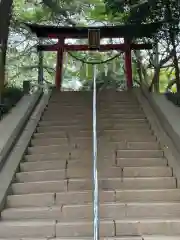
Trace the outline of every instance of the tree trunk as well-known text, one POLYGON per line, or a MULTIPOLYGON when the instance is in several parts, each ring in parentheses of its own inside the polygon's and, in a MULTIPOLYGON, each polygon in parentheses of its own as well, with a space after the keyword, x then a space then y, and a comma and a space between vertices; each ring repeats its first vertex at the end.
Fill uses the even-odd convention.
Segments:
POLYGON ((156 43, 155 48, 155 57, 154 55, 155 59, 154 57, 155 68, 154 81, 154 91, 158 93, 159 91, 159 81, 160 73, 159 60, 158 43, 156 43))
POLYGON ((1 0, 0 3, 0 93, 1 95, 4 86, 5 78, 5 73, 6 55, 7 45, 9 30, 10 21, 11 17, 11 9, 13 0, 1 0))

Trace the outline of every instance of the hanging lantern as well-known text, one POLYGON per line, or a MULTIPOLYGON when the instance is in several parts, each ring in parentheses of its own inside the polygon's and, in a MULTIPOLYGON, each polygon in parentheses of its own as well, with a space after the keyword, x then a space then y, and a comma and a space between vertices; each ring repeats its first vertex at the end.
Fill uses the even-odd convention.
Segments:
POLYGON ((88 39, 89 49, 94 50, 99 50, 100 48, 100 29, 88 29, 88 39))

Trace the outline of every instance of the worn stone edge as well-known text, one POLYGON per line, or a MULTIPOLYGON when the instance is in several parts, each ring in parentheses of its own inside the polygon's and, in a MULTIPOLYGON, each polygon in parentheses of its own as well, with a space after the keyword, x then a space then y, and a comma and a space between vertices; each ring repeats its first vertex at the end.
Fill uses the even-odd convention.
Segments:
MULTIPOLYGON (((40 90, 39 90, 31 96, 32 98, 31 102, 30 103, 27 107, 21 119, 17 123, 15 127, 9 136, 3 147, 0 152, 0 170, 1 170, 9 153, 10 153, 14 145, 21 133, 29 118, 39 101, 42 95, 42 91, 40 90)), ((17 106, 13 109, 13 113, 10 112, 6 117, 13 117, 13 114, 14 116, 16 110, 21 102, 22 101, 24 101, 24 99, 21 99, 17 106)), ((2 121, 2 125, 4 120, 5 122, 6 120, 6 118, 5 117, 2 121)))
POLYGON ((142 89, 138 89, 134 90, 134 93, 144 112, 146 116, 157 139, 160 145, 160 146, 164 153, 164 157, 168 160, 168 164, 173 170, 173 174, 177 179, 177 187, 180 188, 180 163, 179 158, 180 160, 180 154, 173 141, 169 135, 168 132, 169 132, 167 128, 171 128, 171 126, 166 125, 168 124, 163 124, 162 121, 167 121, 164 117, 163 119, 163 114, 159 108, 153 100, 153 98, 149 92, 144 88, 140 88, 142 89))
POLYGON ((4 207, 6 199, 6 197, 10 192, 11 194, 11 189, 10 187, 12 182, 19 167, 20 163, 23 159, 23 157, 28 147, 31 140, 31 138, 33 134, 36 130, 36 128, 47 105, 50 97, 51 95, 51 90, 48 94, 44 94, 41 99, 39 103, 36 107, 29 120, 24 128, 24 129, 16 144, 9 155, 1 171, 0 176, 0 213, 4 207))

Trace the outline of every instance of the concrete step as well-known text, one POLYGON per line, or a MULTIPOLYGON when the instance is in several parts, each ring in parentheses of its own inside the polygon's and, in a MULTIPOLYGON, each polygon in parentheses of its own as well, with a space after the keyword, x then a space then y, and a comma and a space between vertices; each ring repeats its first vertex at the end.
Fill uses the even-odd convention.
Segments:
MULTIPOLYGON (((72 119, 68 119, 64 120, 62 119, 51 121, 47 121, 41 120, 38 125, 41 127, 61 126, 66 126, 70 125, 81 126, 81 124, 86 124, 80 120, 82 119, 78 119, 70 118, 72 119)), ((148 124, 148 121, 145 119, 129 119, 125 120, 121 119, 117 119, 116 122, 115 126, 122 126, 120 125, 127 126, 143 126, 148 124)), ((107 121, 110 119, 105 120, 101 121, 101 125, 104 121, 105 126, 107 124, 109 124, 111 123, 107 121)), ((88 119, 91 120, 88 122, 92 124, 92 119, 88 119)), ((115 120, 113 119, 110 120, 114 123, 115 120)), ((98 122, 100 121, 98 118, 98 122)))
POLYGON ((143 141, 148 142, 157 141, 156 136, 148 134, 147 136, 147 134, 143 134, 133 133, 133 134, 129 132, 129 133, 116 134, 106 135, 108 134, 101 136, 100 135, 100 139, 108 140, 113 142, 124 141, 145 142, 143 141))
POLYGON ((132 129, 128 129, 124 130, 126 129, 120 130, 113 129, 107 130, 106 129, 101 131, 100 130, 100 135, 110 136, 114 135, 113 136, 115 135, 116 136, 123 134, 123 135, 127 135, 131 133, 131 134, 135 134, 139 133, 137 134, 144 136, 152 135, 152 133, 150 129, 138 129, 134 128, 132 129))
POLYGON ((67 147, 69 146, 69 142, 68 138, 54 138, 56 139, 52 138, 48 139, 44 138, 46 139, 41 138, 39 139, 40 138, 37 139, 35 138, 31 140, 31 146, 42 146, 57 145, 64 145, 62 146, 67 147))
MULTIPOLYGON (((72 192, 49 193, 41 193, 33 194, 15 195, 11 195, 7 197, 7 201, 6 205, 8 208, 12 208, 33 207, 45 207, 58 206, 70 204, 79 204, 92 203, 92 191, 74 192, 70 191, 72 192)), ((99 196, 100 202, 114 202, 115 200, 115 191, 99 191, 99 196)))
POLYGON ((73 125, 70 123, 66 123, 66 125, 55 126, 51 125, 53 126, 38 127, 37 130, 38 133, 50 132, 54 132, 59 131, 57 132, 64 131, 68 132, 75 131, 81 131, 85 130, 85 131, 87 130, 92 131, 92 123, 85 123, 73 125))
MULTIPOLYGON (((47 138, 49 139, 43 138, 33 139, 31 142, 31 147, 28 148, 30 154, 34 153, 34 149, 37 148, 41 150, 42 148, 40 147, 46 147, 43 150, 52 147, 56 153, 56 146, 59 146, 60 151, 65 149, 69 150, 75 148, 80 148, 84 147, 89 148, 87 147, 92 148, 92 139, 90 138, 80 138, 72 137, 68 140, 69 139, 57 138, 47 138)), ((156 141, 142 142, 129 142, 121 141, 117 142, 113 142, 109 140, 104 140, 101 138, 98 142, 98 150, 101 152, 104 146, 113 148, 115 149, 124 150, 128 149, 133 150, 156 150, 160 149, 159 145, 156 141)))
POLYGON ((73 130, 65 132, 59 131, 61 132, 56 131, 52 132, 38 133, 34 134, 34 137, 37 138, 43 137, 45 138, 54 137, 54 136, 59 138, 60 137, 67 137, 67 138, 75 136, 73 137, 83 137, 87 138, 88 137, 92 137, 92 130, 83 130, 83 129, 80 131, 76 130, 72 131, 73 130))
POLYGON ((1 221, 0 224, 0 238, 9 239, 15 239, 20 238, 18 239, 27 238, 51 238, 55 236, 55 221, 45 221, 39 220, 37 221, 1 221))
MULTIPOLYGON (((105 168, 107 167, 103 166, 98 170, 98 177, 103 178, 107 177, 108 178, 112 178, 131 177, 168 177, 172 176, 172 169, 169 167, 127 167, 123 168, 117 167, 111 167, 105 168)), ((72 178, 91 178, 92 176, 92 171, 90 167, 89 169, 80 167, 81 168, 69 168, 69 166, 67 166, 67 168, 66 175, 67 173, 67 178, 71 179, 72 178)))
POLYGON ((40 171, 47 170, 57 170, 66 169, 67 164, 67 160, 62 160, 58 159, 55 161, 43 161, 43 164, 42 161, 38 161, 26 162, 20 164, 20 170, 23 172, 40 171))
MULTIPOLYGON (((28 150, 28 154, 32 155, 41 154, 48 154, 59 153, 62 159, 63 158, 69 158, 67 157, 71 156, 71 158, 77 158, 82 157, 87 158, 91 157, 92 160, 92 146, 91 146, 87 149, 80 149, 74 146, 69 147, 71 146, 66 147, 57 145, 52 145, 50 146, 43 146, 29 147, 28 150)), ((99 157, 111 157, 114 155, 115 157, 115 148, 113 149, 100 149, 99 153, 99 157)))
MULTIPOLYGON (((41 133, 46 132, 54 132, 59 131, 57 132, 64 131, 68 131, 66 132, 74 131, 78 131, 87 130, 92 131, 92 123, 80 123, 75 125, 71 125, 71 123, 66 123, 66 125, 62 125, 56 126, 53 125, 49 126, 41 126, 37 128, 37 132, 41 133)), ((129 124, 117 124, 114 126, 113 124, 111 127, 111 123, 103 124, 101 122, 97 122, 98 129, 101 129, 109 131, 120 131, 124 130, 128 131, 130 129, 133 131, 137 130, 138 127, 139 131, 149 132, 150 128, 147 124, 136 125, 138 124, 131 125, 129 124)))
POLYGON ((15 208, 32 207, 49 207, 54 205, 55 203, 55 193, 42 193, 40 194, 36 193, 38 194, 34 194, 16 195, 10 195, 7 197, 6 206, 9 208, 15 208))
MULTIPOLYGON (((167 218, 175 217, 180 218, 180 203, 126 203, 128 204, 122 203, 104 203, 99 205, 99 209, 100 219, 112 219, 116 220, 132 218, 144 218, 148 219, 155 218, 160 218, 169 217, 167 218)), ((71 221, 79 219, 83 219, 90 220, 93 218, 93 204, 85 204, 83 205, 65 205, 61 206, 41 207, 19 208, 12 208, 6 209, 2 211, 1 216, 2 220, 28 220, 32 219, 57 220, 66 221, 70 220, 71 221)))
MULTIPOLYGON (((16 181, 21 182, 29 182, 48 181, 55 181, 64 179, 79 178, 87 178, 91 179, 92 177, 92 169, 90 168, 69 168, 71 169, 51 170, 40 171, 26 172, 21 172, 16 174, 16 181)), ((126 167, 122 169, 123 168, 117 167, 112 167, 110 168, 104 168, 99 169, 98 174, 99 178, 106 178, 104 177, 111 178, 133 177, 168 177, 172 176, 172 169, 168 167, 136 167, 126 167)))
MULTIPOLYGON (((40 154, 26 155, 25 154, 24 158, 26 161, 33 162, 49 161, 57 160, 56 161, 58 160, 59 161, 67 161, 65 160, 70 159, 70 156, 67 156, 65 153, 64 157, 61 153, 56 153, 42 154, 44 153, 40 154)), ((41 162, 40 164, 42 164, 41 162)))
MULTIPOLYGON (((47 114, 42 116, 42 120, 45 121, 53 121, 63 119, 65 120, 66 118, 69 119, 73 117, 76 118, 81 119, 81 117, 84 121, 88 120, 87 121, 92 118, 92 114, 74 114, 69 114, 68 112, 68 116, 64 116, 60 115, 58 116, 55 114, 47 114)), ((144 114, 115 114, 112 116, 108 116, 104 115, 98 118, 100 122, 102 120, 109 119, 109 121, 112 117, 116 120, 117 119, 142 119, 146 120, 146 118, 144 114)))
POLYGON ((37 133, 37 132, 33 135, 35 139, 42 138, 48 139, 50 136, 50 138, 54 136, 52 135, 55 135, 55 137, 60 138, 67 138, 68 136, 66 131, 60 131, 56 133, 37 133))
MULTIPOLYGON (((13 193, 17 195, 21 194, 38 193, 46 193, 51 192, 51 193, 64 191, 68 190, 69 191, 77 191, 92 190, 92 180, 88 179, 69 179, 71 180, 49 181, 35 182, 17 183, 13 183, 12 185, 12 189, 13 193)), ((112 178, 100 179, 99 182, 99 189, 102 190, 112 190, 123 189, 127 190, 134 189, 169 189, 176 188, 176 179, 172 177, 155 177, 153 178, 122 178, 124 179, 118 178, 112 178)))
POLYGON ((20 183, 13 183, 11 187, 13 192, 13 194, 18 195, 24 194, 47 193, 53 193, 57 192, 66 191, 67 189, 67 180, 63 180, 59 181, 48 181, 38 182, 20 183))
POLYGON ((145 189, 141 189, 139 190, 116 190, 115 193, 115 201, 118 202, 160 202, 179 202, 180 198, 180 190, 178 189, 161 189, 155 190, 157 189, 151 190, 145 189))
POLYGON ((101 113, 101 112, 97 114, 97 120, 98 118, 102 119, 108 117, 110 117, 114 119, 118 118, 117 119, 121 118, 126 119, 133 119, 135 118, 146 119, 145 114, 142 112, 137 113, 139 112, 137 112, 133 113, 135 112, 122 113, 124 112, 120 113, 111 113, 113 114, 101 113))
POLYGON ((49 145, 45 146, 40 146, 28 147, 28 154, 43 154, 48 153, 46 154, 53 153, 57 153, 59 152, 63 158, 64 155, 64 157, 68 157, 71 151, 71 147, 69 146, 65 146, 61 145, 63 146, 55 145, 49 145))
MULTIPOLYGON (((27 172, 32 171, 53 170, 62 169, 80 168, 80 169, 84 168, 88 168, 92 167, 92 157, 79 160, 72 159, 66 160, 60 159, 60 155, 58 153, 57 155, 53 154, 53 156, 49 155, 49 159, 45 159, 40 155, 32 155, 26 156, 26 160, 30 160, 28 162, 24 162, 20 164, 20 167, 21 171, 27 172)), ((127 167, 163 167, 167 166, 167 160, 164 158, 144 158, 140 159, 132 158, 117 159, 117 161, 112 159, 108 158, 100 159, 99 157, 98 162, 99 167, 101 167, 104 165, 107 169, 107 167, 111 167, 116 165, 122 168, 127 167)))
POLYGON ((180 239, 180 235, 178 236, 168 236, 156 235, 154 236, 141 236, 143 237, 142 240, 179 240, 180 239))
POLYGON ((167 159, 163 158, 133 158, 135 157, 129 158, 119 158, 119 156, 116 160, 116 162, 117 166, 124 167, 139 167, 162 166, 167 166, 168 162, 167 163, 167 159))
MULTIPOLYGON (((85 204, 92 203, 92 192, 90 191, 77 192, 71 191, 72 192, 49 193, 33 194, 15 195, 11 195, 7 197, 6 207, 11 208, 34 207, 49 207, 59 205, 85 204)), ((180 202, 180 189, 169 189, 147 190, 142 190, 133 190, 99 191, 99 198, 101 203, 110 202, 122 202, 124 203, 135 202, 180 202)))
MULTIPOLYGON (((144 235, 142 236, 138 236, 124 237, 126 236, 122 237, 100 237, 100 240, 179 240, 180 238, 180 236, 166 236, 160 235, 150 236, 144 235)), ((59 238, 51 238, 51 240, 93 240, 93 237, 85 237, 81 238, 83 237, 78 238, 74 237, 68 238, 61 238, 57 237, 59 238)), ((34 238, 32 239, 27 239, 30 240, 38 240, 40 239, 34 238)), ((46 240, 48 239, 42 238, 40 240, 46 240)), ((14 239, 9 239, 12 240, 18 240, 20 239, 16 239, 12 238, 14 239)), ((1 238, 0 238, 0 240, 6 240, 1 238)), ((27 240, 23 238, 22 240, 27 240)))
POLYGON ((117 153, 117 157, 120 158, 154 158, 163 157, 163 151, 161 150, 118 150, 117 153))
POLYGON ((64 170, 49 170, 41 171, 25 172, 21 172, 16 174, 16 181, 19 182, 23 183, 26 182, 34 182, 51 181, 56 181, 60 180, 67 179, 67 176, 65 168, 64 170))
MULTIPOLYGON (((104 134, 97 137, 100 139, 109 140, 113 142, 124 141, 124 140, 129 141, 146 142, 151 141, 149 142, 156 141, 156 137, 154 135, 146 134, 137 134, 139 133, 137 129, 137 132, 132 135, 131 131, 127 132, 129 131, 123 132, 125 131, 121 131, 121 133, 115 134, 104 134)), ((66 138, 68 135, 68 138, 92 138, 92 131, 87 131, 83 130, 78 132, 76 131, 70 133, 61 131, 62 132, 52 132, 40 133, 36 133, 34 134, 34 138, 47 138, 45 139, 52 138, 66 138)))
POLYGON ((117 236, 130 235, 160 235, 173 236, 178 235, 180 234, 180 230, 179 226, 180 222, 180 219, 171 219, 165 218, 167 219, 155 219, 149 220, 143 219, 145 220, 140 219, 134 220, 121 220, 115 221, 116 223, 116 234, 117 236))
MULTIPOLYGON (((180 234, 180 219, 174 219, 168 220, 160 219, 148 220, 142 219, 139 219, 135 220, 129 220, 107 221, 101 222, 101 226, 100 235, 103 236, 112 236, 115 234, 117 237, 122 236, 137 236, 158 234, 161 235, 171 236, 180 234), (114 229, 115 227, 116 231, 115 233, 114 229)), ((83 222, 73 222, 61 223, 57 223, 56 230, 56 236, 59 237, 65 237, 78 236, 76 237, 92 236, 93 228, 93 223, 91 222, 81 221, 83 222)))
POLYGON ((166 166, 167 167, 124 167, 123 169, 122 176, 125 177, 168 177, 172 176, 172 170, 171 168, 166 166))
MULTIPOLYGON (((112 178, 100 179, 99 182, 99 189, 104 190, 127 189, 125 190, 132 189, 157 189, 168 188, 166 189, 172 188, 176 188, 176 179, 172 177, 161 177, 157 178, 152 178, 112 178)), ((70 191, 74 191, 91 190, 92 188, 92 181, 87 179, 70 179, 68 182, 68 190, 70 191)))

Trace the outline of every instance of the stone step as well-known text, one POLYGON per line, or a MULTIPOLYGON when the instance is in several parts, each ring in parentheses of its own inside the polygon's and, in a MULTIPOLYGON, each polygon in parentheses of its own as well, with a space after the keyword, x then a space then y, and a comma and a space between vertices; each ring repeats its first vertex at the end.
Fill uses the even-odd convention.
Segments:
MULTIPOLYGON (((145 218, 145 219, 170 217, 176 218, 180 218, 180 203, 104 203, 99 205, 99 213, 100 219, 107 219, 111 220, 112 219, 116 220, 132 218, 145 218)), ((5 221, 12 220, 29 220, 34 219, 52 220, 71 221, 80 219, 91 220, 93 217, 93 204, 85 204, 83 205, 65 205, 61 206, 41 207, 19 208, 9 208, 2 211, 1 215, 1 219, 5 221)))
POLYGON ((167 166, 168 162, 167 163, 167 159, 163 158, 135 158, 131 157, 133 158, 117 158, 116 161, 117 166, 124 167, 143 167, 147 166, 145 167, 156 166, 167 166))
MULTIPOLYGON (((49 181, 35 182, 17 183, 13 183, 12 185, 12 189, 13 193, 17 195, 21 194, 38 193, 46 193, 51 192, 51 193, 64 191, 68 190, 69 191, 77 191, 92 190, 92 180, 88 179, 69 179, 71 180, 49 181)), ((176 179, 172 177, 155 177, 153 178, 122 178, 124 179, 118 178, 112 178, 100 179, 99 182, 99 189, 102 190, 112 190, 123 189, 127 190, 134 189, 169 189, 176 188, 176 179)))
MULTIPOLYGON (((55 155, 56 154, 51 154, 47 159, 43 157, 45 155, 32 155, 26 156, 26 160, 28 160, 28 162, 24 162, 20 164, 20 167, 21 171, 29 172, 30 171, 54 170, 60 169, 64 169, 68 167, 68 169, 75 168, 88 168, 92 167, 92 157, 87 159, 76 160, 71 159, 67 160, 65 159, 61 159, 59 154, 55 155)), ((140 159, 132 158, 117 159, 112 159, 106 158, 108 159, 101 159, 103 160, 98 159, 98 166, 100 167, 105 166, 106 168, 109 167, 116 166, 116 165, 122 168, 127 167, 163 167, 167 166, 167 160, 164 158, 144 158, 140 159)))
POLYGON ((148 142, 157 141, 156 136, 148 134, 149 135, 145 134, 141 134, 143 133, 139 134, 134 132, 133 134, 129 132, 130 133, 123 133, 122 131, 122 134, 116 134, 106 135, 108 134, 101 136, 100 135, 100 139, 108 140, 112 142, 127 141, 131 141, 144 142, 148 142))
POLYGON ((59 153, 50 153, 48 154, 41 154, 25 155, 24 158, 25 160, 31 162, 35 162, 48 161, 52 161, 56 160, 57 162, 57 160, 60 161, 64 161, 71 158, 68 156, 69 157, 65 156, 61 156, 63 155, 59 153))
MULTIPOLYGON (((35 171, 27 172, 21 172, 16 174, 16 181, 21 182, 29 182, 48 181, 54 181, 66 179, 77 178, 87 178, 91 179, 92 177, 92 171, 91 167, 89 168, 75 168, 56 170, 35 171)), ((113 167, 109 168, 100 168, 98 171, 98 177, 103 178, 107 177, 108 178, 115 178, 134 177, 168 177, 172 176, 172 169, 169 167, 137 167, 126 167, 122 169, 123 168, 117 167, 113 167)))
POLYGON ((34 138, 31 141, 31 146, 41 146, 56 145, 63 145, 64 147, 68 147, 66 146, 70 145, 68 138, 55 138, 45 139, 47 138, 43 139, 44 138, 40 139, 42 138, 38 139, 34 138))
POLYGON ((34 182, 51 181, 56 181, 60 180, 67 179, 67 176, 65 168, 64 170, 49 170, 43 171, 25 172, 21 172, 16 174, 16 181, 19 182, 23 183, 26 182, 34 182))
MULTIPOLYGON (((67 138, 51 138, 45 139, 47 138, 42 138, 32 139, 31 144, 31 146, 35 147, 42 146, 50 146, 57 145, 61 148, 65 147, 66 148, 79 148, 85 147, 87 148, 92 146, 92 139, 90 138, 76 138, 73 137, 69 139, 67 138)), ((98 141, 98 150, 101 151, 106 145, 106 148, 123 149, 147 149, 155 149, 153 150, 159 149, 159 145, 156 141, 150 142, 128 142, 122 141, 116 142, 106 141, 102 139, 98 141)))
MULTIPOLYGON (((74 114, 72 112, 72 114, 68 112, 68 115, 66 115, 62 116, 61 114, 57 115, 56 113, 52 114, 45 114, 42 116, 42 120, 45 121, 49 120, 52 121, 56 120, 69 118, 70 119, 72 117, 81 119, 82 118, 86 118, 83 120, 87 119, 88 120, 91 116, 92 118, 92 113, 74 114)), ((141 113, 137 114, 139 113, 123 113, 121 114, 113 114, 111 117, 109 114, 108 118, 121 119, 146 119, 145 115, 141 113)), ((97 119, 102 120, 103 120, 107 118, 107 115, 102 115, 97 119)))
POLYGON ((142 240, 179 240, 180 239, 180 235, 178 236, 164 236, 166 235, 162 236, 162 235, 149 236, 145 235, 147 236, 141 236, 143 237, 142 240))
POLYGON ((180 229, 179 225, 180 223, 180 219, 171 219, 165 218, 167 219, 156 219, 148 220, 144 219, 130 220, 121 220, 115 221, 116 227, 116 234, 117 236, 130 235, 161 235, 172 236, 179 235, 180 233, 180 229))
POLYGON ((162 150, 118 150, 117 153, 117 157, 120 158, 154 158, 163 157, 163 155, 164 155, 162 150))
MULTIPOLYGON (((134 236, 130 237, 100 237, 100 240, 145 240, 143 239, 147 240, 145 238, 134 236)), ((95 238, 91 237, 87 237, 79 238, 74 237, 68 238, 61 238, 57 237, 59 238, 51 238, 51 240, 92 240, 95 238)), ((30 240, 48 240, 44 238, 38 239, 32 238, 34 239, 27 239, 30 240)), ((178 237, 172 237, 172 240, 180 240, 176 238, 178 237)), ((165 237, 165 240, 170 240, 170 238, 165 237)), ((9 239, 12 240, 21 240, 19 239, 9 239)), ((153 240, 156 240, 156 239, 157 238, 153 238, 153 240)), ((0 237, 0 240, 4 240, 6 239, 1 239, 0 237)), ((160 239, 158 237, 157 240, 158 240, 160 239)), ((20 239, 23 240, 27 240, 25 239, 20 239)), ((162 239, 161 237, 160 240, 163 240, 162 239)))
MULTIPOLYGON (((171 236, 180 234, 180 219, 172 219, 168 220, 162 219, 154 219, 150 220, 142 219, 138 219, 136 220, 128 220, 108 221, 104 221, 103 224, 101 222, 101 226, 100 235, 103 236, 112 236, 115 234, 117 237, 122 236, 137 236, 158 234, 161 235, 171 236)), ((77 237, 92 236, 93 228, 93 223, 91 222, 81 221, 83 222, 74 222, 60 223, 62 222, 57 223, 56 230, 56 236, 59 237, 68 237, 75 236, 77 237)))
MULTIPOLYGON (((138 106, 132 106, 126 107, 120 106, 122 107, 116 106, 112 106, 108 108, 104 108, 104 106, 99 106, 97 103, 97 113, 100 114, 104 114, 108 113, 112 114, 113 113, 117 114, 126 113, 143 113, 143 109, 138 106)), ((72 113, 82 113, 82 114, 87 111, 92 111, 92 105, 84 105, 86 106, 81 105, 80 107, 80 105, 75 107, 73 106, 61 106, 59 111, 58 114, 58 115, 72 113)), ((54 107, 58 107, 57 105, 51 106, 49 104, 49 108, 44 112, 47 113, 57 113, 57 108, 54 107)))
MULTIPOLYGON (((112 178, 135 177, 168 177, 172 176, 172 169, 169 167, 126 167, 122 168, 116 167, 107 167, 102 165, 102 167, 98 169, 98 177, 103 178, 107 177, 108 178, 112 178)), ((69 168, 68 164, 67 166, 66 175, 68 179, 75 178, 91 178, 92 176, 92 171, 90 167, 89 169, 80 167, 78 168, 69 168)))
MULTIPOLYGON (((39 133, 54 132, 58 131, 59 132, 64 131, 69 132, 74 131, 79 132, 77 131, 81 131, 85 130, 83 131, 89 130, 87 131, 92 131, 92 123, 88 123, 72 125, 71 123, 66 123, 66 125, 54 126, 45 126, 41 127, 41 126, 37 128, 37 132, 39 133)), ((101 128, 103 129, 102 126, 101 128)), ((99 127, 98 128, 99 130, 99 127)))
MULTIPOLYGON (((79 204, 92 203, 92 191, 74 192, 70 191, 72 192, 49 193, 41 193, 33 194, 15 195, 11 195, 7 197, 6 207, 10 208, 14 208, 31 207, 45 207, 58 206, 70 204, 79 204)), ((115 191, 99 191, 99 196, 100 202, 114 202, 115 200, 115 191)), ((176 201, 176 196, 174 198, 176 201)))
POLYGON ((59 152, 63 158, 64 155, 64 157, 68 157, 71 151, 71 149, 72 147, 67 145, 67 146, 60 145, 62 146, 56 145, 49 145, 45 146, 38 146, 28 147, 28 154, 43 154, 48 153, 46 154, 51 153, 57 153, 59 152))
POLYGON ((23 172, 40 171, 47 170, 55 170, 66 169, 67 165, 67 160, 63 160, 57 159, 57 161, 44 161, 43 160, 41 161, 24 162, 20 164, 20 170, 23 172), (42 161, 43 161, 44 162, 42 163, 42 161))
MULTIPOLYGON (((180 235, 178 236, 168 236, 158 235, 152 236, 142 235, 144 236, 140 236, 118 237, 100 237, 100 240, 178 240, 180 239, 180 235)), ((93 240, 93 237, 83 237, 78 238, 74 237, 68 238, 61 238, 57 237, 59 238, 51 238, 51 240, 93 240)), ((34 238, 32 239, 27 239, 30 240, 47 240, 46 238, 36 239, 38 238, 34 238)), ((12 238, 9 240, 19 240, 19 239, 12 238)), ((0 240, 5 240, 4 238, 0 238, 0 240)), ((20 240, 27 240, 23 238, 20 240)))
MULTIPOLYGON (((156 137, 153 135, 148 134, 143 134, 143 132, 140 133, 142 134, 138 134, 138 130, 137 128, 137 133, 133 132, 133 134, 129 131, 124 132, 123 129, 120 133, 116 134, 107 134, 107 133, 102 135, 102 133, 98 138, 100 139, 109 140, 113 142, 124 141, 124 140, 128 141, 149 142, 147 141, 153 142, 151 141, 156 141, 156 137)), ((52 132, 40 133, 36 133, 34 134, 34 138, 57 138, 67 138, 65 137, 72 138, 86 138, 84 139, 91 138, 92 140, 92 131, 78 131, 80 132, 74 131, 74 132, 72 131, 71 133, 67 132, 59 131, 61 132, 52 132)))
MULTIPOLYGON (((110 178, 100 179, 99 182, 99 189, 104 190, 124 189, 128 190, 129 189, 157 189, 168 188, 166 189, 172 188, 176 188, 176 179, 172 177, 161 177, 157 178, 152 178, 110 178)), ((92 188, 92 181, 87 179, 70 179, 68 182, 68 190, 70 191, 74 191, 91 190, 92 188)))
MULTIPOLYGON (((62 126, 75 125, 79 126, 84 123, 80 120, 82 119, 76 119, 73 118, 65 120, 61 119, 52 121, 47 121, 41 120, 38 125, 42 127, 57 126, 62 126)), ((129 120, 118 119, 117 123, 115 125, 119 126, 123 125, 128 126, 142 126, 148 124, 147 120, 145 119, 127 119, 129 120)), ((103 120, 104 124, 110 124, 107 118, 107 120, 103 120)), ((92 124, 92 120, 88 122, 92 124)), ((114 123, 114 119, 110 119, 113 121, 114 123)))
MULTIPOLYGON (((87 204, 92 203, 92 192, 90 191, 77 192, 71 191, 72 192, 49 193, 33 194, 15 195, 11 195, 7 197, 7 201, 6 206, 10 208, 35 207, 47 207, 64 205, 81 204, 87 204)), ((157 190, 131 190, 99 191, 99 198, 101 203, 110 202, 121 202, 125 203, 134 202, 180 202, 180 189, 159 189, 157 190)))
POLYGON ((27 238, 51 238, 55 236, 55 230, 56 226, 55 225, 55 221, 44 221, 41 220, 37 221, 1 221, 0 224, 0 238, 9 239, 15 239, 20 238, 18 239, 27 238))
MULTIPOLYGON (((108 140, 105 140, 101 139, 98 144, 98 151, 99 157, 101 156, 105 157, 106 156, 110 156, 117 151, 117 158, 154 158, 163 157, 163 152, 160 148, 157 142, 146 142, 141 144, 141 142, 126 142, 128 143, 121 141, 122 142, 113 141, 115 142, 110 141, 108 145, 108 140), (104 149, 103 146, 107 146, 104 149)), ((71 139, 72 144, 71 142, 69 145, 49 145, 33 146, 28 148, 28 155, 49 154, 58 154, 63 158, 68 158, 71 154, 72 158, 87 157, 92 156, 92 140, 87 138, 81 139, 77 139, 73 141, 73 139, 71 139)), ((53 139, 54 143, 57 139, 53 139)))
MULTIPOLYGON (((66 123, 66 125, 62 125, 56 126, 57 125, 45 126, 41 126, 37 128, 37 132, 41 133, 46 132, 50 132, 59 131, 57 132, 64 131, 68 132, 73 131, 78 131, 87 130, 92 131, 92 123, 85 123, 73 125, 66 123)), ((111 127, 111 123, 107 124, 102 124, 98 122, 97 121, 98 130, 102 130, 113 131, 120 131, 124 130, 128 131, 130 129, 133 131, 137 131, 137 127, 139 130, 140 131, 144 131, 148 132, 150 128, 149 127, 147 124, 139 124, 134 125, 126 124, 116 124, 114 127, 113 123, 111 127)))
POLYGON ((138 134, 144 136, 149 136, 147 135, 151 136, 152 134, 151 130, 149 129, 136 129, 132 128, 134 129, 120 130, 113 129, 109 130, 106 130, 106 129, 99 132, 99 135, 110 136, 117 136, 123 134, 123 135, 134 134, 138 134))
POLYGON ((51 133, 53 132, 49 133, 37 133, 37 132, 33 135, 35 139, 41 138, 45 138, 46 139, 51 138, 55 136, 57 138, 67 138, 68 136, 66 131, 61 131, 54 133, 55 132, 51 133))
MULTIPOLYGON (((87 149, 81 149, 71 146, 66 146, 68 147, 56 145, 52 145, 48 146, 43 146, 29 147, 28 149, 28 153, 29 155, 38 154, 48 154, 46 155, 58 153, 63 159, 68 157, 71 156, 71 158, 77 158, 81 157, 86 158, 91 158, 92 160, 92 147, 90 147, 87 149)), ((98 155, 101 159, 101 157, 115 157, 116 151, 114 146, 114 149, 100 149, 99 153, 98 151, 98 155)))
POLYGON ((72 131, 62 132, 64 131, 57 132, 59 131, 50 132, 38 133, 38 132, 35 134, 34 135, 35 138, 38 138, 40 135, 40 137, 42 136, 46 138, 54 137, 54 136, 59 138, 60 137, 74 137, 72 136, 77 137, 83 137, 87 138, 88 137, 92 137, 92 130, 82 130, 80 131, 76 130, 78 131, 74 130, 76 131, 72 131))

